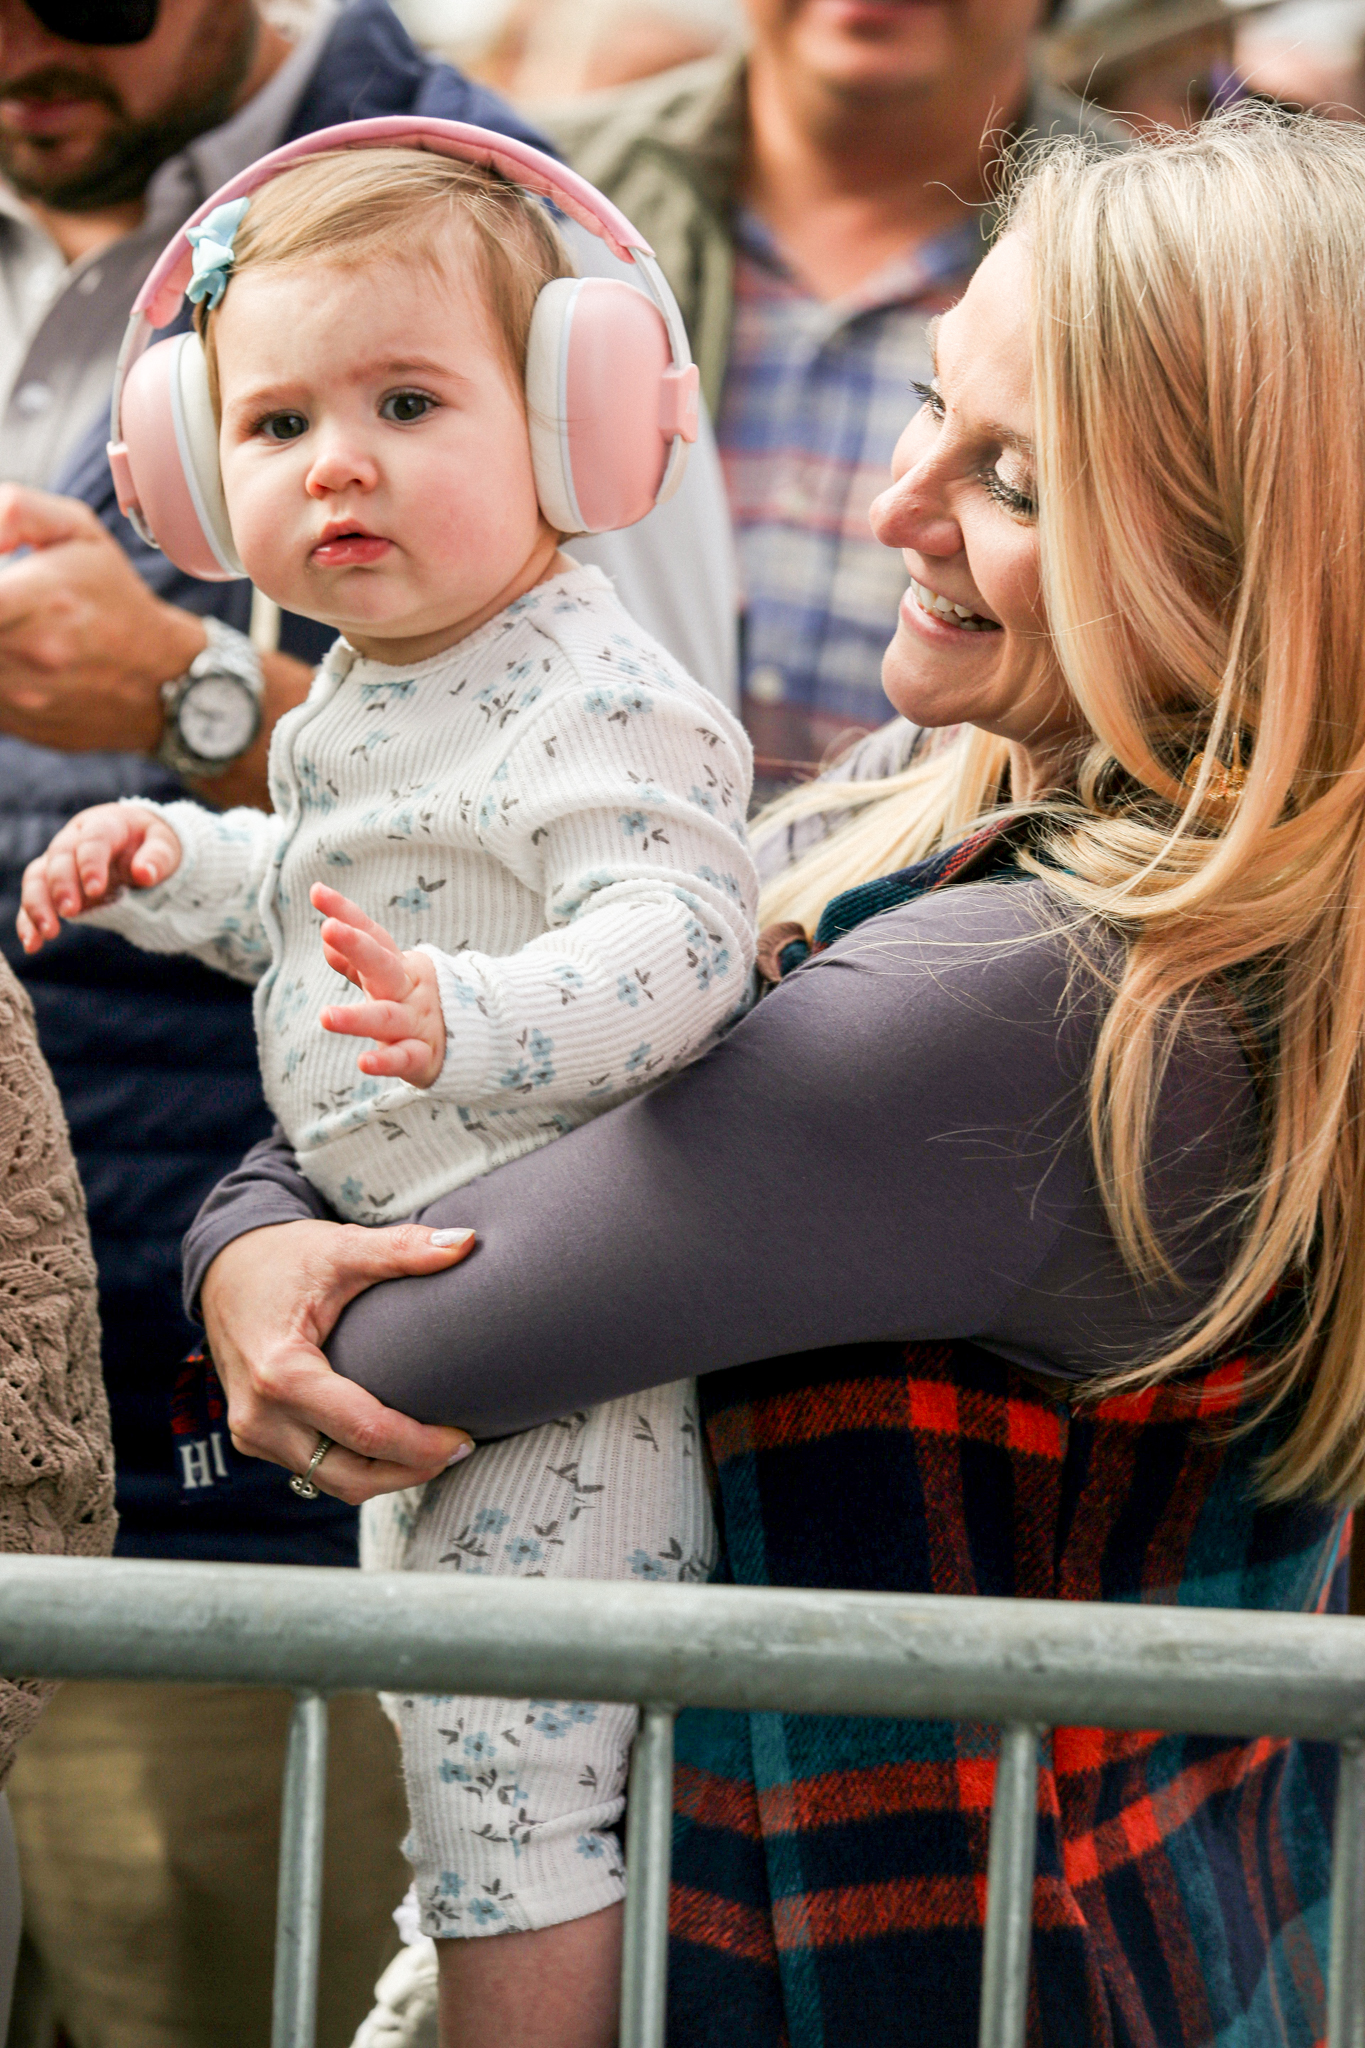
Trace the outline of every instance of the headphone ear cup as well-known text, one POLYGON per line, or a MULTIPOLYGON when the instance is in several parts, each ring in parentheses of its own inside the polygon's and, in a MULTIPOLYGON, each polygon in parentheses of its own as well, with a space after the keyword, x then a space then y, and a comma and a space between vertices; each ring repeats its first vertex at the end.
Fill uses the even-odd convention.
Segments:
POLYGON ((564 414, 566 347, 574 303, 584 281, 565 277, 543 287, 537 297, 528 338, 525 381, 527 413, 536 488, 541 510, 551 526, 565 536, 587 532, 574 492, 564 414))
POLYGON ((671 395, 672 353, 663 314, 641 291, 617 279, 591 278, 553 280, 538 296, 527 346, 526 395, 535 478, 541 507, 549 523, 565 535, 606 532, 626 527, 645 517, 658 501, 674 443, 676 404, 671 395))
POLYGON ((219 468, 218 429, 209 392, 207 367, 199 337, 190 332, 153 345, 133 364, 123 388, 120 407, 121 440, 108 451, 121 507, 177 567, 198 578, 213 581, 232 580, 246 575, 232 540, 219 468))

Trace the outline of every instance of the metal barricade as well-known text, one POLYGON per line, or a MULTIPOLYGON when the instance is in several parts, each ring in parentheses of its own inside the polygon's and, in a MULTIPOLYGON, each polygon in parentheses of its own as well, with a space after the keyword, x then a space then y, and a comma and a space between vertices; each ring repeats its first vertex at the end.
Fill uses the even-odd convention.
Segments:
POLYGON ((1040 1734, 1058 1725, 1330 1740, 1342 1745, 1334 1837, 1326 2048, 1365 2048, 1365 1619, 1164 1607, 706 1587, 524 1581, 310 1568, 0 1557, 0 1669, 9 1674, 259 1684, 296 1690, 284 1782, 273 2048, 311 2048, 314 2042, 326 1758, 326 1694, 370 1690, 644 1702, 630 1780, 621 2048, 664 2048, 673 1722, 680 1706, 986 1721, 1002 1728, 990 1829, 980 2048, 1021 2048, 1025 2033, 1040 1734))

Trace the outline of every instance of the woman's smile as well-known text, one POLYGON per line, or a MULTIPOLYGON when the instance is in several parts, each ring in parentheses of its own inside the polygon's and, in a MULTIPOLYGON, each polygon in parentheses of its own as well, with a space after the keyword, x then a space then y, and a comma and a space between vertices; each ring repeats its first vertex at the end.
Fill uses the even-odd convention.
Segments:
POLYGON ((920 627, 926 623, 933 627, 942 627, 951 632, 998 632, 1002 630, 999 622, 940 593, 935 592, 916 580, 912 575, 901 607, 902 613, 913 626, 920 627))

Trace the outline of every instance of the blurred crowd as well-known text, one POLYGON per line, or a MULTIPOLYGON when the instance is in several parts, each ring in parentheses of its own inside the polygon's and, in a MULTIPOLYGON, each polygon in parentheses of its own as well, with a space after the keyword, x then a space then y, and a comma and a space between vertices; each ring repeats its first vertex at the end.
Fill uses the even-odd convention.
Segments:
MULTIPOLYGON (((1365 115, 1365 0, 1067 0, 1042 42, 1041 59, 1054 81, 1128 117, 1179 126, 1244 91, 1342 119, 1365 115)), ((746 24, 740 0, 408 0, 400 10, 416 39, 444 52, 512 98, 529 106, 604 89, 743 45, 746 24)))

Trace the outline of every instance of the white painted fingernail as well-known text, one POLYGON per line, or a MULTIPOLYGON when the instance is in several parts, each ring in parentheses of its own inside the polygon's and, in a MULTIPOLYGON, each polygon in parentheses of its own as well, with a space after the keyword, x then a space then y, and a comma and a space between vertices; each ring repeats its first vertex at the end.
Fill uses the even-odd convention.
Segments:
POLYGON ((473 1451, 475 1447, 473 1443, 467 1441, 454 1451, 446 1463, 448 1468, 466 1459, 473 1451))
POLYGON ((473 1240, 476 1234, 473 1229, 463 1228, 452 1228, 433 1232, 429 1241, 433 1247, 442 1248, 462 1247, 473 1240))

